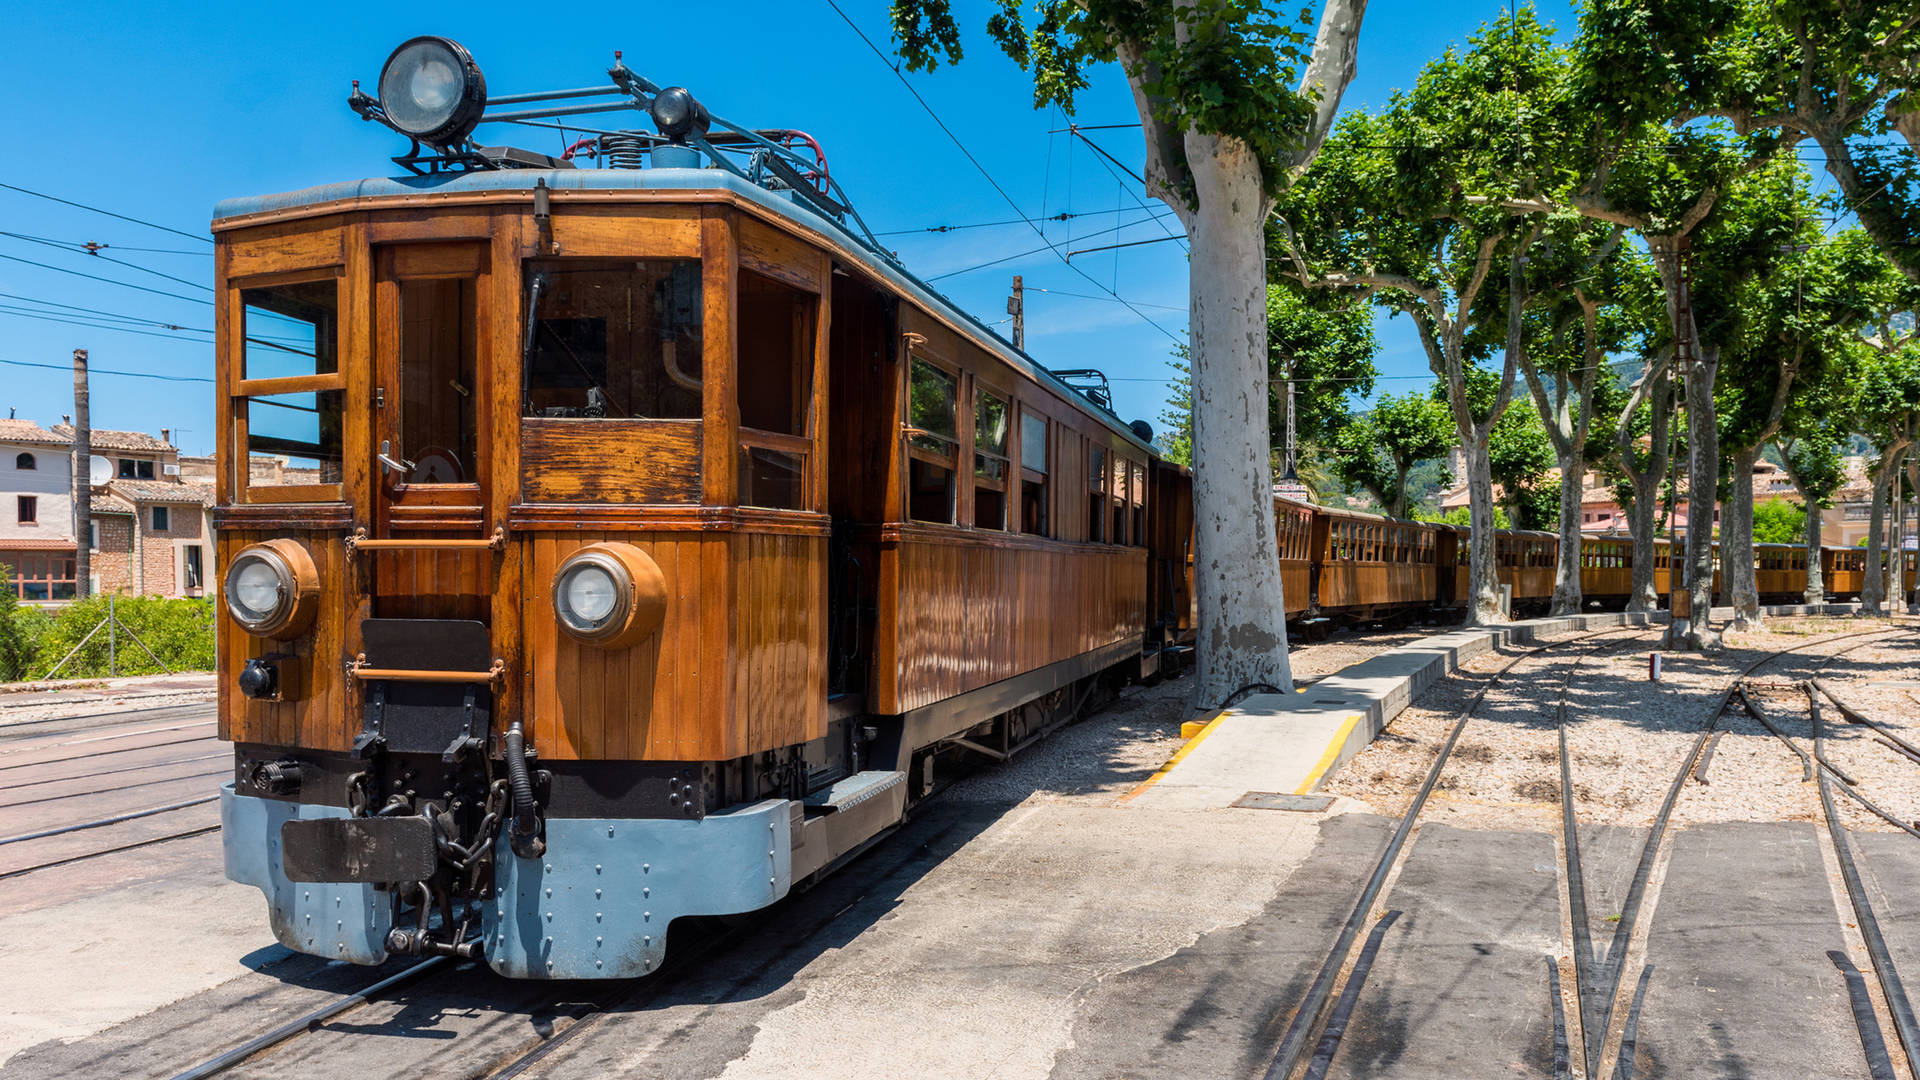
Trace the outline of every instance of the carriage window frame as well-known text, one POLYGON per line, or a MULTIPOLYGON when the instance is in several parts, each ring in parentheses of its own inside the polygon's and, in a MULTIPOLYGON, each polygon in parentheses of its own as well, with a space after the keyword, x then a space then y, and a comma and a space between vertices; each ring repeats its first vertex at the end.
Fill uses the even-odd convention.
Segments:
POLYGON ((350 308, 345 266, 332 265, 229 279, 224 297, 230 327, 224 360, 229 421, 224 437, 230 439, 229 470, 236 503, 309 503, 345 501, 345 466, 354 448, 347 446, 347 381, 345 347, 339 328, 350 308), (325 282, 334 282, 335 357, 332 370, 300 375, 248 378, 245 368, 247 335, 245 293, 255 290, 325 282), (338 482, 310 484, 256 484, 251 477, 251 411, 255 401, 298 394, 312 394, 317 410, 324 395, 331 395, 338 413, 337 435, 341 477, 338 482))
POLYGON ((959 458, 959 425, 962 396, 962 378, 959 369, 935 359, 917 345, 909 349, 904 392, 906 397, 901 437, 906 452, 903 519, 928 524, 953 526, 958 524, 959 458), (952 434, 947 434, 924 427, 915 412, 914 375, 918 367, 936 374, 952 386, 950 395, 952 434), (914 512, 914 465, 915 461, 947 472, 946 513, 940 518, 920 516, 914 512))
POLYGON ((1012 395, 991 386, 980 383, 975 379, 972 406, 973 415, 972 444, 973 526, 988 531, 1005 532, 1010 530, 1009 501, 1008 497, 1011 484, 1012 464, 1010 456, 1014 410, 1012 395), (997 493, 1000 501, 999 525, 982 525, 979 521, 980 495, 982 491, 997 493), (996 403, 1000 410, 1000 430, 997 444, 983 441, 983 409, 988 401, 996 403), (991 465, 998 465, 998 476, 992 474, 991 465))
POLYGON ((1018 407, 1018 447, 1020 492, 1017 531, 1023 534, 1045 538, 1053 536, 1055 523, 1051 503, 1053 491, 1051 467, 1054 455, 1051 446, 1055 424, 1045 413, 1022 401, 1018 407), (1037 520, 1030 523, 1027 514, 1030 488, 1037 504, 1037 520), (1039 436, 1037 452, 1029 445, 1035 433, 1039 436))

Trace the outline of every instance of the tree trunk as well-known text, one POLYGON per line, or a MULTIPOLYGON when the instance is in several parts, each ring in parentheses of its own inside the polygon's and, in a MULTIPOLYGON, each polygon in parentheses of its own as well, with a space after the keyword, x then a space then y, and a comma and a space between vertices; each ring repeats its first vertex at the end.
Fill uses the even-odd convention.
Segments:
POLYGON ((1758 632, 1762 626, 1753 541, 1753 493, 1752 470, 1759 456, 1758 447, 1736 451, 1733 456, 1730 499, 1722 514, 1721 538, 1725 585, 1734 610, 1732 629, 1743 632, 1758 632))
POLYGON ((1496 539, 1489 446, 1486 434, 1482 432, 1465 447, 1467 466, 1471 533, 1468 592, 1469 604, 1466 626, 1492 625, 1504 621, 1499 610, 1499 582, 1495 563, 1496 539))
POLYGON ((1885 529, 1891 480, 1897 471, 1900 458, 1904 451, 1902 447, 1889 449, 1883 453, 1881 462, 1871 475, 1872 493, 1866 552, 1866 565, 1860 600, 1862 613, 1884 615, 1883 605, 1887 599, 1886 576, 1883 565, 1885 557, 1885 529))
POLYGON ((1635 492, 1629 518, 1629 527, 1633 545, 1631 589, 1626 611, 1651 613, 1659 610, 1659 596, 1654 587, 1655 559, 1655 530, 1661 506, 1659 489, 1663 478, 1660 471, 1651 468, 1632 479, 1635 492))
POLYGON ((1804 600, 1809 606, 1825 603, 1824 573, 1822 563, 1822 523, 1820 511, 1813 496, 1803 487, 1799 487, 1800 493, 1807 507, 1804 535, 1806 548, 1807 570, 1804 600))
POLYGON ((1582 530, 1581 510, 1586 461, 1581 448, 1576 446, 1571 454, 1558 454, 1561 473, 1561 487, 1559 533, 1559 550, 1551 612, 1555 616, 1578 614, 1583 604, 1580 569, 1582 530))
POLYGON ((1395 484, 1387 512, 1390 517, 1403 519, 1406 515, 1407 495, 1407 487, 1406 480, 1409 467, 1396 462, 1396 471, 1395 484))
POLYGON ((1714 390, 1718 361, 1718 347, 1702 347, 1683 380, 1687 399, 1689 451, 1686 556, 1690 610, 1688 618, 1687 648, 1704 651, 1718 646, 1718 638, 1710 626, 1710 610, 1712 601, 1714 509, 1719 467, 1718 437, 1714 390))
POLYGON ((1198 601, 1197 662, 1194 707, 1215 708, 1243 687, 1262 682, 1291 692, 1284 605, 1272 508, 1271 436, 1268 409, 1264 220, 1267 208, 1259 163, 1245 142, 1189 132, 1184 139, 1198 204, 1191 214, 1190 328, 1192 348, 1194 498, 1196 553, 1194 584, 1198 601))

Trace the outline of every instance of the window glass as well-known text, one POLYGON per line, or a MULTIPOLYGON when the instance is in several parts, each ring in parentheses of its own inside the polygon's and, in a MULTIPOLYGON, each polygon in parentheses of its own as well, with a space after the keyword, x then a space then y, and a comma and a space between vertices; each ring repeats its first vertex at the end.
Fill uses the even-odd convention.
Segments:
POLYGON ((1043 416, 1023 410, 1020 451, 1021 466, 1043 473, 1048 472, 1047 441, 1047 419, 1043 416))
POLYGON ((1106 507, 1107 453, 1105 448, 1096 446, 1089 451, 1088 532, 1087 539, 1092 542, 1103 542, 1106 537, 1106 507))
POLYGON ((37 523, 37 496, 18 496, 17 501, 17 519, 20 524, 37 523))
POLYGON ((413 463, 413 469, 399 480, 409 484, 460 483, 477 481, 476 360, 477 344, 474 278, 409 279, 398 283, 399 347, 398 388, 391 406, 395 411, 397 442, 389 456, 413 463))
POLYGON ((338 280, 330 277, 322 280, 241 290, 244 379, 282 378, 338 372, 338 280))
POLYGON ((741 427, 784 434, 806 435, 812 395, 816 297, 756 273, 743 270, 739 275, 738 307, 739 339, 737 349, 740 421, 741 427))
POLYGON ((342 391, 327 391, 241 398, 247 421, 248 485, 257 487, 337 484, 342 482, 342 391))
POLYGON ((1008 409, 1004 400, 983 391, 978 393, 975 405, 974 498, 974 523, 977 528, 1003 530, 1006 526, 1006 484, 1009 465, 1006 456, 1008 436, 1008 409))
POLYGON ((15 467, 20 470, 35 470, 37 466, 34 455, 30 453, 21 453, 16 456, 15 467))
POLYGON ((807 458, 805 454, 758 446, 743 446, 741 450, 739 485, 740 505, 776 509, 804 509, 804 484, 807 458))
POLYGON ((151 517, 153 530, 159 532, 167 531, 170 526, 170 519, 169 508, 162 506, 152 507, 151 517))
POLYGON ((526 350, 523 389, 523 414, 532 417, 643 419, 698 419, 702 415, 703 323, 701 268, 698 259, 659 259, 651 260, 579 260, 530 264, 527 289, 536 298, 526 350))
POLYGON ((912 445, 941 454, 951 453, 956 436, 956 379, 944 371, 917 357, 912 360, 910 374, 909 424, 916 430, 910 440, 912 445))

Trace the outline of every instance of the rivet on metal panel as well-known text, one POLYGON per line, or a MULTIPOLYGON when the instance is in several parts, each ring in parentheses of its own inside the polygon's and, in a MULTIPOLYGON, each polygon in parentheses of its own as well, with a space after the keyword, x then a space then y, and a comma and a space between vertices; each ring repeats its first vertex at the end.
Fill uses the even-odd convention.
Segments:
POLYGON ((595 960, 596 968, 603 968, 603 962, 599 960, 595 960))
POLYGON ((607 831, 610 838, 614 836, 615 831, 613 827, 609 827, 607 831))
POLYGON ((597 875, 602 872, 602 867, 600 864, 596 864, 594 869, 597 875))
POLYGON ((596 947, 600 947, 604 940, 600 937, 596 937, 595 941, 596 943, 596 947))
POLYGON ((549 874, 553 872, 553 868, 551 864, 546 864, 544 868, 544 872, 549 874))
POLYGON ((644 898, 650 897, 650 887, 643 887, 642 893, 644 898))
POLYGON ((550 887, 545 890, 546 897, 551 898, 552 894, 552 890, 550 887))
POLYGON ((650 945, 651 941, 650 935, 646 935, 648 936, 643 936, 643 945, 650 945))
POLYGON ((643 911, 643 921, 650 921, 650 911, 643 911))
POLYGON ((545 913, 546 921, 552 921, 553 917, 553 913, 550 911, 545 913))
POLYGON ((650 863, 642 863, 642 869, 643 873, 650 872, 650 863))

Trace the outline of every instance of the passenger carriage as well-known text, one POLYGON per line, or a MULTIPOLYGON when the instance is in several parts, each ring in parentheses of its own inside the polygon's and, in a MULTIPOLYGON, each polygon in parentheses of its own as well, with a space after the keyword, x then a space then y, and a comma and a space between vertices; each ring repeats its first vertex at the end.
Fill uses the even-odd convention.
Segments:
POLYGON ((748 912, 774 902, 901 820, 906 802, 930 788, 938 753, 1005 757, 1074 714, 1098 681, 1139 675, 1191 632, 1190 483, 1098 397, 1069 385, 907 273, 860 225, 807 137, 792 131, 753 132, 709 117, 686 90, 656 87, 616 61, 606 90, 523 96, 522 101, 610 96, 650 114, 660 133, 615 132, 598 139, 599 169, 468 140, 487 98, 470 56, 442 38, 403 44, 357 110, 417 140, 402 166, 417 173, 223 202, 215 212, 218 367, 217 535, 227 575, 219 628, 219 734, 234 743, 234 778, 220 798, 228 876, 263 890, 276 936, 291 949, 364 964, 396 954, 468 956, 518 978, 625 978, 657 969, 674 917, 748 912), (432 115, 436 72, 465 85, 450 117, 432 115))

